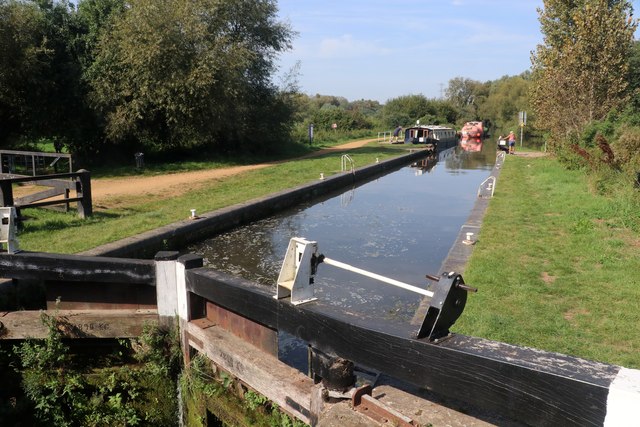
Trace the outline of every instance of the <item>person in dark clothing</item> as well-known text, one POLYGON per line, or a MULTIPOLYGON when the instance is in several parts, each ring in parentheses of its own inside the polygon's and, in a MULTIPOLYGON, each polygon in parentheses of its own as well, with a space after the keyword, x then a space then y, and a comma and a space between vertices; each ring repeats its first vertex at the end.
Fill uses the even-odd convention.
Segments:
POLYGON ((399 135, 402 129, 402 126, 397 126, 394 131, 393 133, 393 137, 391 142, 397 142, 398 140, 399 135))

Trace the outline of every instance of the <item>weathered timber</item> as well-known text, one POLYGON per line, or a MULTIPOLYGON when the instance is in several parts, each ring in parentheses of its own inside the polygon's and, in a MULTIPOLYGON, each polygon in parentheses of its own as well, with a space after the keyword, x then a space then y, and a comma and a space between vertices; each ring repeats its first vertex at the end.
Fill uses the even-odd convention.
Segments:
POLYGON ((155 285, 155 263, 151 260, 146 260, 57 254, 24 251, 14 254, 0 253, 0 277, 16 279, 27 279, 59 281, 142 284, 155 285))
POLYGON ((306 341, 312 346, 328 354, 345 358, 445 396, 451 397, 532 425, 602 425, 605 418, 609 388, 621 368, 568 356, 476 338, 456 335, 437 344, 409 338, 412 327, 405 325, 404 334, 402 325, 387 323, 386 330, 374 329, 362 318, 337 313, 335 308, 319 301, 293 307, 287 300, 275 300, 270 290, 247 281, 208 269, 187 270, 187 289, 223 307, 269 327, 288 332, 306 341))
POLYGON ((313 381, 305 375, 281 362, 275 357, 262 351, 205 319, 200 319, 188 323, 188 335, 189 345, 205 355, 217 365, 254 389, 267 396, 283 410, 306 423, 311 423, 311 393, 313 386, 313 381))
POLYGON ((4 327, 0 329, 0 340, 36 338, 46 338, 50 332, 41 319, 43 315, 55 318, 59 329, 65 338, 127 338, 140 336, 144 323, 151 324, 157 323, 158 318, 156 310, 93 310, 89 311, 67 310, 52 310, 50 311, 21 311, 0 313, 0 321, 4 327))
MULTIPOLYGON (((18 198, 14 199, 16 206, 32 203, 37 201, 54 197, 64 195, 67 189, 61 188, 50 188, 52 189, 45 190, 18 198)), ((58 202, 65 202, 65 200, 63 199, 58 202)))
POLYGON ((72 202, 77 202, 77 206, 78 214, 82 219, 92 215, 91 185, 90 172, 86 170, 80 170, 77 172, 35 176, 20 176, 0 179, 0 200, 3 206, 15 206, 22 209, 40 207, 72 202), (12 185, 17 183, 28 183, 34 185, 53 186, 54 190, 38 193, 44 198, 52 197, 53 193, 56 189, 64 192, 65 196, 68 196, 68 190, 76 190, 76 197, 71 198, 67 197, 61 201, 26 202, 29 200, 33 201, 36 195, 26 196, 18 200, 14 200, 12 185), (66 178, 73 178, 73 181, 60 181, 66 178))
POLYGON ((157 301, 156 288, 142 284, 137 283, 72 282, 46 281, 45 286, 47 310, 61 309, 68 310, 92 310, 125 309, 133 310, 138 309, 157 309, 157 301))
POLYGON ((80 172, 80 171, 76 172, 62 173, 37 176, 32 176, 12 175, 11 174, 12 178, 4 178, 3 181, 9 181, 12 183, 27 183, 31 184, 38 185, 40 181, 52 180, 56 180, 68 178, 77 178, 80 172))
MULTIPOLYGON (((67 189, 71 190, 75 189, 75 181, 67 179, 43 179, 39 178, 35 181, 33 177, 30 181, 21 182, 29 185, 40 186, 44 186, 56 188, 61 190, 63 189, 67 189)), ((74 175, 78 175, 76 172, 74 175)))
POLYGON ((26 203, 18 202, 18 200, 15 201, 15 207, 22 209, 26 207, 31 208, 42 207, 62 204, 74 202, 81 202, 85 199, 82 197, 71 197, 55 200, 49 200, 37 202, 30 203, 26 203))

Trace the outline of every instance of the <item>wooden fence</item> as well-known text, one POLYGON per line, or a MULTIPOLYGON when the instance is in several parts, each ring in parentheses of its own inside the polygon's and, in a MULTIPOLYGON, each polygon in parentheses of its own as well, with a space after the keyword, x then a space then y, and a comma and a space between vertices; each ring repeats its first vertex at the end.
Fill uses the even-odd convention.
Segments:
POLYGON ((69 173, 73 171, 72 158, 72 154, 60 153, 32 152, 30 151, 5 150, 0 150, 0 174, 23 175, 29 175, 33 176, 49 174, 58 172, 59 163, 65 163, 69 173), (52 159, 50 164, 48 159, 52 159))
POLYGON ((90 171, 80 170, 76 172, 35 176, 4 177, 0 179, 0 196, 3 207, 15 206, 17 210, 63 204, 67 210, 70 202, 77 202, 77 210, 80 217, 84 218, 92 215, 92 204, 90 171), (21 183, 27 183, 35 185, 51 187, 50 189, 42 191, 20 198, 14 198, 13 185, 21 183), (76 197, 70 197, 70 191, 76 191, 76 197), (64 196, 62 198, 47 200, 57 196, 64 196))

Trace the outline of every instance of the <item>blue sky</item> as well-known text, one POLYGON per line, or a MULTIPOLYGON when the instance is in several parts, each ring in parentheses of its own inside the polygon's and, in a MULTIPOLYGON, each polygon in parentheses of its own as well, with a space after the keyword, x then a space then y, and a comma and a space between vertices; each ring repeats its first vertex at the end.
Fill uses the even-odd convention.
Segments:
MULTIPOLYGON (((281 55, 279 65, 283 73, 299 61, 300 67, 298 81, 302 92, 312 95, 317 94, 343 96, 349 100, 374 99, 384 103, 389 99, 408 94, 422 94, 430 98, 439 98, 451 78, 463 77, 481 81, 494 80, 506 75, 516 75, 530 68, 530 54, 542 40, 536 8, 543 6, 541 0, 278 0, 280 19, 289 23, 298 34, 293 43, 293 49, 281 55)), ((639 10, 640 0, 633 0, 634 10, 639 10)))

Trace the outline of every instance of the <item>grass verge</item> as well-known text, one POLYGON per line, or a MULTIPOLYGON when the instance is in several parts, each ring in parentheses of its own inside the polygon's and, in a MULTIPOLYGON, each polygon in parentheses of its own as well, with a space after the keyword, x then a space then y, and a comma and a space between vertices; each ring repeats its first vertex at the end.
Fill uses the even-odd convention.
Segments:
POLYGON ((479 237, 465 275, 465 280, 480 290, 470 298, 464 313, 455 327, 456 332, 598 360, 640 369, 640 281, 637 274, 640 269, 640 239, 637 232, 640 225, 637 207, 631 200, 639 200, 621 194, 595 195, 589 189, 589 177, 579 171, 568 171, 551 158, 527 158, 509 157, 502 170, 495 194, 487 211, 479 237))
MULTIPOLYGON (((338 151, 314 157, 299 159, 273 165, 263 169, 250 171, 211 182, 202 188, 171 199, 155 200, 147 198, 129 199, 119 204, 120 208, 101 211, 96 209, 93 217, 85 220, 79 219, 74 212, 62 213, 41 209, 31 209, 23 213, 30 217, 19 234, 20 246, 24 250, 64 253, 75 253, 127 237, 187 218, 191 208, 203 213, 293 187, 318 179, 322 172, 326 177, 340 172, 341 157, 344 152, 338 151)), ((402 147, 372 143, 364 147, 349 150, 349 154, 357 167, 374 163, 377 158, 381 160, 406 153, 402 147)))

